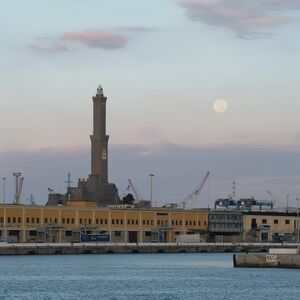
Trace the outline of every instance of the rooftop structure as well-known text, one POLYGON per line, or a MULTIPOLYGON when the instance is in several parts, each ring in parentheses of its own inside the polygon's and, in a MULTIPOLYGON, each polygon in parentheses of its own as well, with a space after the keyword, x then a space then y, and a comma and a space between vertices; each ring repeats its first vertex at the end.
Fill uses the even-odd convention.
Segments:
POLYGON ((256 200, 252 197, 253 198, 243 198, 238 200, 234 200, 232 197, 228 197, 230 198, 219 199, 215 201, 215 209, 234 209, 244 211, 253 211, 251 210, 257 211, 259 208, 259 211, 267 209, 273 209, 273 203, 272 201, 260 200, 256 200))

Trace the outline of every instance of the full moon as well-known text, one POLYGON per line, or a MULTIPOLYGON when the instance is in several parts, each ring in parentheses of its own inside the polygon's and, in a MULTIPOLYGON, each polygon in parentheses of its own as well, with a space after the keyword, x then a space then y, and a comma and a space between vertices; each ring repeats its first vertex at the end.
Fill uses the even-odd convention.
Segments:
POLYGON ((219 99, 214 102, 213 107, 215 111, 215 112, 219 113, 223 113, 228 109, 228 105, 227 101, 222 99, 219 99))

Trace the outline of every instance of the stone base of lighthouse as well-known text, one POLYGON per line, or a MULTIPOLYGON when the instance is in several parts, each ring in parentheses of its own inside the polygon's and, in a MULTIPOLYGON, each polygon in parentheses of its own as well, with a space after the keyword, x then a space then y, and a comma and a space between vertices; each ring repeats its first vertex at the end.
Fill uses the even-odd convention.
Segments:
POLYGON ((99 182, 99 179, 97 175, 90 175, 87 180, 78 180, 78 187, 73 187, 68 189, 69 198, 70 201, 75 200, 79 200, 79 199, 87 201, 93 201, 97 202, 98 206, 102 206, 118 204, 119 200, 118 191, 115 184, 111 183, 103 183, 99 182))
POLYGON ((49 194, 48 199, 47 205, 56 205, 61 204, 65 205, 69 201, 92 201, 97 203, 97 206, 101 206, 114 205, 119 203, 118 191, 115 184, 111 183, 100 183, 98 176, 94 175, 90 175, 87 180, 79 179, 77 187, 69 187, 66 194, 49 194))

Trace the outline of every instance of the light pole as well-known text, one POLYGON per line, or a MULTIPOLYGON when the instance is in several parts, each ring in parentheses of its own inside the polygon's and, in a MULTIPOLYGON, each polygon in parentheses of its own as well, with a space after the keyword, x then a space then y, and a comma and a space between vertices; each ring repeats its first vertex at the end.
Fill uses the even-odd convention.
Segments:
MULTIPOLYGON (((151 208, 153 205, 152 206, 153 202, 152 204, 153 196, 153 180, 154 174, 149 174, 150 178, 150 198, 151 208)), ((156 204, 155 205, 156 207, 156 204)))
POLYGON ((5 199, 6 195, 5 191, 6 192, 5 190, 6 186, 6 177, 4 177, 2 178, 3 182, 3 204, 5 204, 5 199))
POLYGON ((299 201, 300 199, 298 194, 296 199, 297 201, 297 249, 299 255, 299 201))

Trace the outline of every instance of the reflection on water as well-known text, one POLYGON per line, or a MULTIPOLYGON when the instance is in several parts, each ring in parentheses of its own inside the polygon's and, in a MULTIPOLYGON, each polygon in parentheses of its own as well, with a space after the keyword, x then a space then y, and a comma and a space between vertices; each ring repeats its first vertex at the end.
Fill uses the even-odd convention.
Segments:
POLYGON ((232 254, 102 254, 98 255, 68 255, 46 256, 0 256, 1 269, 0 276, 0 299, 299 299, 300 270, 276 269, 234 269, 232 263, 232 254))

